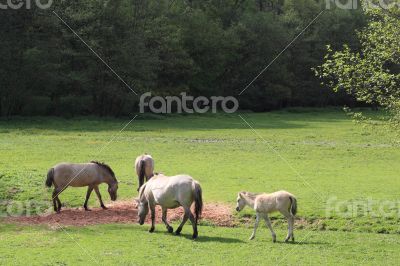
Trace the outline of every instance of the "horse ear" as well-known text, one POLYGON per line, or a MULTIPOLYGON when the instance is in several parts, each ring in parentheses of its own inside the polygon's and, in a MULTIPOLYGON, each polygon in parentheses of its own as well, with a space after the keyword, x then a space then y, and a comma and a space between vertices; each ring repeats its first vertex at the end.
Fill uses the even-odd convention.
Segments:
POLYGON ((134 198, 134 207, 137 208, 139 206, 140 202, 139 198, 134 198))
POLYGON ((243 199, 243 192, 239 192, 239 197, 243 199))

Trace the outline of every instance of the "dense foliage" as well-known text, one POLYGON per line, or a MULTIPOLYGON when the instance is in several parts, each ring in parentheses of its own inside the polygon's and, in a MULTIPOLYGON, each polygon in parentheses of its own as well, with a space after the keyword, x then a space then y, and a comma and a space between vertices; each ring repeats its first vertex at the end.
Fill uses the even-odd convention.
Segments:
POLYGON ((325 1, 307 0, 134 0, 64 0, 55 2, 50 9, 43 10, 32 5, 32 10, 27 8, 0 10, 1 47, 0 84, 0 109, 2 117, 17 114, 28 115, 71 115, 84 114, 107 115, 125 115, 137 110, 138 97, 104 64, 85 45, 57 16, 57 14, 95 51, 138 94, 148 91, 158 95, 176 95, 183 91, 195 96, 229 95, 238 96, 241 108, 262 111, 289 106, 322 106, 349 103, 353 98, 343 94, 337 95, 322 87, 310 68, 321 64, 326 44, 331 43, 333 47, 339 47, 344 43, 357 48, 356 38, 352 32, 364 24, 364 16, 361 12, 337 9, 325 11, 267 71, 240 96, 239 92, 325 7, 325 1))
MULTIPOLYGON (((346 45, 340 50, 335 51, 328 45, 328 52, 322 65, 317 68, 317 75, 330 87, 337 91, 342 90, 353 96, 359 101, 385 108, 392 115, 382 118, 389 120, 390 124, 398 128, 400 124, 400 11, 398 6, 394 5, 387 5, 391 8, 368 8, 368 6, 364 6, 364 10, 368 17, 368 25, 362 30, 358 32, 357 36, 361 44, 360 50, 355 50, 346 45)), ((353 113, 357 118, 364 119, 368 118, 363 113, 353 113)))

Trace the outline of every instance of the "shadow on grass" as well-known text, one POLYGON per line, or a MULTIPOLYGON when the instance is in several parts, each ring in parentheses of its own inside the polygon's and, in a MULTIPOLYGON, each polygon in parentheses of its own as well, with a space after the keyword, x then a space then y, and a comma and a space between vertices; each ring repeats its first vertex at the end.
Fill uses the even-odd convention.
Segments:
POLYGON ((213 236, 208 236, 199 234, 198 238, 194 240, 192 238, 192 234, 185 234, 181 233, 180 235, 175 235, 175 233, 169 233, 165 231, 155 231, 151 234, 158 234, 169 235, 172 237, 181 238, 185 238, 185 239, 194 241, 199 242, 209 242, 228 243, 246 243, 240 239, 223 237, 213 236))
MULTIPOLYGON (((192 130, 199 130, 206 131, 212 129, 249 129, 245 122, 237 115, 240 115, 256 129, 289 129, 310 127, 309 122, 341 122, 349 119, 343 112, 336 109, 318 109, 302 110, 301 108, 298 112, 288 111, 280 111, 265 113, 238 112, 234 114, 226 114, 222 113, 214 114, 170 114, 166 115, 140 114, 134 121, 135 127, 127 127, 125 131, 139 132, 150 131, 154 131, 158 132, 161 129, 192 130)), ((44 130, 52 130, 62 132, 95 132, 120 130, 132 117, 128 117, 120 118, 87 116, 70 118, 68 119, 60 117, 16 117, 6 120, 0 118, 0 133, 9 133, 14 130, 23 130, 22 134, 34 134, 44 130)))
MULTIPOLYGON (((223 237, 212 236, 214 237, 208 236, 204 236, 200 235, 195 241, 200 242, 211 242, 228 243, 245 243, 245 242, 239 239, 223 237)), ((191 236, 192 235, 185 235, 184 237, 188 239, 192 239, 191 236)))
POLYGON ((289 242, 280 241, 276 241, 277 244, 295 245, 326 245, 330 244, 326 242, 314 241, 316 242, 310 241, 297 241, 293 242, 289 241, 289 242))

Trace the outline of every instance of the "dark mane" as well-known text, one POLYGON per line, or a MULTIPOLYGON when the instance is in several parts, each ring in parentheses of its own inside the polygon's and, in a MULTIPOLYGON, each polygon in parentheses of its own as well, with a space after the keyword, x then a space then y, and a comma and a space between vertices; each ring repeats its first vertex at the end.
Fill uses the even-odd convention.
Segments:
POLYGON ((114 173, 110 166, 102 162, 94 161, 92 161, 90 162, 98 165, 104 169, 109 172, 109 173, 112 177, 116 178, 114 173))

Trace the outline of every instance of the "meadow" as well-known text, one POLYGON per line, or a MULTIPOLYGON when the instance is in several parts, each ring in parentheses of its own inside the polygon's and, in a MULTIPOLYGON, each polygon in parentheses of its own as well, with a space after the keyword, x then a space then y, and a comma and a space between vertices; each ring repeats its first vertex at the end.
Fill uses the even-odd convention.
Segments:
MULTIPOLYGON (((255 192, 269 192, 284 189, 297 195, 299 209, 295 232, 297 244, 272 243, 270 235, 264 225, 253 242, 249 241, 252 224, 246 223, 234 228, 215 227, 204 221, 199 228, 199 240, 189 240, 190 226, 184 228, 184 237, 170 236, 160 224, 155 234, 146 233, 147 226, 113 224, 84 227, 52 228, 1 223, 0 228, 0 265, 23 264, 28 255, 32 263, 37 265, 106 264, 138 265, 159 263, 180 264, 319 264, 395 264, 399 262, 398 246, 400 239, 398 191, 400 183, 399 144, 395 135, 386 131, 355 123, 340 110, 292 109, 281 112, 204 115, 137 116, 124 130, 119 132, 131 118, 121 119, 77 118, 69 119, 36 117, 30 118, 16 118, 10 121, 0 121, 0 211, 4 214, 11 211, 4 202, 23 202, 31 200, 49 202, 52 192, 44 187, 45 174, 50 167, 61 161, 82 162, 97 160, 106 162, 113 168, 120 182, 119 199, 129 200, 136 196, 137 181, 133 167, 135 157, 144 152, 151 153, 156 163, 155 170, 170 175, 181 173, 189 174, 202 183, 204 202, 223 202, 234 207, 237 192, 243 190, 255 192)), ((86 189, 66 189, 60 197, 66 208, 82 206, 86 189)), ((280 241, 284 238, 286 223, 277 215, 272 216, 280 241)), ((235 216, 239 224, 255 216, 251 209, 235 216)), ((109 202, 109 196, 102 186, 103 199, 109 202)), ((97 207, 96 197, 92 195, 90 205, 97 207)))

